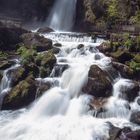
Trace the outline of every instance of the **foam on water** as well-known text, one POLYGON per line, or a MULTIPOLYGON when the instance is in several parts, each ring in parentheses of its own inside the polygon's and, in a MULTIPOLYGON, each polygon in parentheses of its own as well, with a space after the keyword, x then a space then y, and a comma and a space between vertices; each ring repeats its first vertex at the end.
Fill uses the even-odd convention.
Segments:
MULTIPOLYGON (((76 139, 85 140, 108 140, 109 136, 110 123, 121 128, 125 126, 129 126, 135 129, 136 127, 129 122, 129 116, 132 110, 127 108, 128 102, 122 99, 120 99, 118 95, 121 94, 119 89, 122 84, 127 84, 131 81, 123 79, 120 79, 114 82, 114 86, 113 96, 107 99, 107 101, 104 106, 105 112, 97 117, 92 117, 95 110, 91 111, 89 104, 93 97, 87 94, 83 94, 81 90, 83 86, 87 81, 89 68, 93 63, 104 69, 109 66, 111 66, 111 60, 107 57, 98 51, 96 46, 101 43, 101 40, 97 40, 97 43, 89 42, 88 43, 88 39, 83 41, 82 42, 85 46, 83 47, 85 48, 77 49, 77 47, 81 42, 81 40, 75 40, 71 41, 67 35, 65 42, 61 40, 62 46, 58 55, 56 55, 58 64, 66 64, 70 67, 64 71, 60 77, 48 77, 43 79, 37 78, 36 80, 50 81, 52 82, 57 81, 57 84, 51 89, 43 94, 43 96, 38 99, 32 104, 30 108, 17 111, 12 111, 0 112, 0 136, 5 140, 78 140, 76 139), (98 54, 98 59, 94 56, 98 54)), ((139 106, 136 102, 131 104, 134 109, 139 106)), ((57 41, 62 37, 58 35, 59 37, 57 41)), ((49 35, 52 36, 56 36, 55 32, 55 35, 49 35)), ((56 40, 53 40, 55 44, 56 40)))

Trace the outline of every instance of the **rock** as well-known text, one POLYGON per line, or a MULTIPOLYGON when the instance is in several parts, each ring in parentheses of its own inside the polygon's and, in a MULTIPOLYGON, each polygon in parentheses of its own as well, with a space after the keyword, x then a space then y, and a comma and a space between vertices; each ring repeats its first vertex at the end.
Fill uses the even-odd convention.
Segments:
POLYGON ((13 87, 17 85, 20 81, 24 80, 27 76, 27 74, 25 68, 21 67, 19 67, 16 69, 9 70, 7 74, 8 74, 11 79, 11 87, 13 87))
POLYGON ((10 27, 8 28, 4 26, 0 26, 0 51, 13 51, 18 49, 19 47, 17 44, 21 42, 21 38, 19 37, 24 33, 25 33, 29 32, 24 29, 17 27, 10 27))
POLYGON ((60 48, 54 47, 52 49, 52 53, 57 54, 60 52, 60 48))
POLYGON ((58 47, 62 47, 62 44, 60 43, 55 43, 54 46, 58 47))
POLYGON ((10 68, 14 63, 14 62, 6 60, 4 61, 2 61, 0 65, 0 70, 4 70, 10 68))
POLYGON ((126 61, 130 61, 133 57, 130 52, 126 51, 122 49, 118 49, 117 51, 110 54, 113 58, 117 59, 120 63, 125 63, 126 61))
POLYGON ((48 27, 41 27, 43 28, 39 28, 37 32, 40 33, 44 34, 47 33, 54 32, 54 30, 48 27))
POLYGON ((121 86, 120 90, 122 94, 121 93, 120 97, 129 101, 130 102, 134 101, 134 99, 140 94, 138 94, 140 87, 139 89, 139 84, 138 83, 134 81, 130 81, 129 84, 131 85, 128 86, 127 84, 126 86, 124 85, 121 86))
POLYGON ((130 118, 130 122, 136 123, 136 124, 140 125, 140 112, 138 111, 136 111, 132 113, 130 118))
POLYGON ((134 56, 134 60, 136 63, 140 63, 140 54, 136 54, 135 58, 134 56))
POLYGON ((38 55, 36 59, 36 63, 40 68, 40 74, 42 78, 44 78, 50 75, 51 72, 53 68, 56 63, 56 58, 54 54, 53 54, 51 50, 47 52, 45 52, 43 53, 38 55))
POLYGON ((45 67, 46 69, 48 66, 52 69, 56 62, 56 58, 54 54, 50 51, 48 52, 43 54, 43 56, 41 62, 41 66, 45 67))
POLYGON ((90 68, 88 75, 88 80, 87 84, 83 87, 82 91, 85 93, 89 94, 95 97, 107 97, 111 96, 112 92, 112 86, 111 81, 106 73, 107 72, 105 72, 96 65, 92 65, 90 68))
POLYGON ((53 69, 52 74, 51 76, 54 77, 60 77, 65 70, 69 67, 67 64, 63 64, 59 65, 61 64, 56 64, 53 69))
POLYGON ((51 87, 52 86, 50 82, 37 81, 36 84, 38 88, 37 87, 37 92, 36 97, 39 97, 43 95, 43 93, 50 89, 51 87))
POLYGON ((99 51, 104 53, 109 52, 111 52, 112 48, 110 44, 110 42, 103 42, 102 44, 98 46, 99 51))
POLYGON ((84 45, 83 44, 79 44, 77 47, 77 49, 83 49, 84 47, 84 45))
POLYGON ((24 107, 28 105, 35 100, 36 92, 37 86, 36 88, 35 80, 31 74, 30 76, 29 76, 24 80, 20 82, 19 83, 19 84, 14 87, 4 98, 2 106, 2 110, 10 110, 8 109, 13 110, 18 109, 24 107))
POLYGON ((38 52, 46 51, 50 49, 52 49, 52 40, 51 40, 39 35, 38 33, 25 33, 27 34, 23 34, 21 37, 22 40, 25 46, 34 46, 34 49, 38 52))
POLYGON ((106 69, 106 71, 108 75, 112 81, 117 78, 118 78, 119 74, 119 72, 112 66, 108 66, 106 69))
POLYGON ((122 77, 127 78, 133 78, 134 77, 134 73, 133 69, 130 68, 126 65, 122 64, 118 62, 114 62, 114 60, 112 63, 113 67, 117 69, 120 73, 122 77))
POLYGON ((120 139, 116 139, 119 137, 121 130, 120 128, 116 127, 111 124, 110 125, 109 134, 110 138, 107 140, 118 140, 120 139))
POLYGON ((0 84, 1 82, 1 81, 3 77, 3 75, 1 71, 0 72, 0 84))
POLYGON ((140 138, 140 130, 136 130, 132 131, 131 129, 126 127, 127 128, 123 128, 119 136, 119 139, 117 140, 139 140, 140 138))
POLYGON ((95 110, 97 112, 96 115, 98 117, 99 117, 99 113, 104 112, 105 108, 104 110, 104 106, 107 101, 107 99, 105 98, 94 98, 90 101, 89 105, 91 110, 95 110))
POLYGON ((137 104, 140 105, 140 98, 137 99, 137 104))

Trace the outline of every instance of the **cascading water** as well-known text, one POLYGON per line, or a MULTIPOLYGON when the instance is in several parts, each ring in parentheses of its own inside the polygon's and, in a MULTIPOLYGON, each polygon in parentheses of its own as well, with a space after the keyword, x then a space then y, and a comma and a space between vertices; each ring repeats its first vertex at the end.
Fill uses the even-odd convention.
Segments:
MULTIPOLYGON (((1 107, 4 96, 8 93, 9 90, 10 92, 11 86, 10 88, 11 81, 10 77, 11 78, 8 74, 9 71, 17 68, 18 66, 19 68, 19 64, 14 64, 16 65, 12 66, 4 71, 3 73, 3 77, 0 84, 0 109, 1 107)), ((15 62, 18 62, 16 59, 15 62)))
POLYGON ((47 22, 48 26, 55 30, 60 31, 70 31, 74 23, 75 16, 76 4, 77 0, 56 0, 56 2, 47 20, 47 22))
POLYGON ((129 126, 135 130, 135 126, 129 122, 129 116, 134 109, 140 107, 136 102, 130 104, 125 100, 119 98, 120 90, 120 86, 123 84, 128 84, 130 81, 119 78, 114 80, 114 88, 113 95, 109 98, 108 98, 104 107, 106 110, 106 112, 102 114, 93 116, 96 110, 90 111, 90 107, 89 104, 93 97, 86 94, 82 94, 81 89, 87 81, 89 68, 93 64, 97 65, 104 69, 111 65, 111 60, 103 54, 99 52, 96 46, 100 44, 103 40, 97 39, 97 43, 93 43, 93 40, 89 37, 81 37, 70 35, 62 35, 54 33, 45 36, 53 39, 53 43, 60 41, 61 45, 60 52, 56 55, 57 59, 57 65, 68 65, 68 69, 67 69, 62 73, 58 77, 55 73, 55 67, 50 77, 43 79, 39 78, 36 80, 44 80, 53 82, 57 81, 53 88, 48 91, 44 93, 42 97, 34 102, 30 108, 25 108, 21 110, 17 111, 0 111, 0 137, 4 140, 79 140, 107 140, 109 137, 110 122, 111 123, 116 126, 122 127, 129 126), (86 47, 77 50, 77 46, 82 43, 86 47), (132 108, 132 110, 125 107, 128 103, 132 108), (100 59, 96 59, 96 55, 98 55, 100 59))

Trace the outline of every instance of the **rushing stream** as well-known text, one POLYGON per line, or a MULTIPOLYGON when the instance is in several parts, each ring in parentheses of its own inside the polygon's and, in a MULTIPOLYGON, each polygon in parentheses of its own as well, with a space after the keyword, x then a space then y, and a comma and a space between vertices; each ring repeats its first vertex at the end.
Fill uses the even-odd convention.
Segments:
POLYGON ((118 78, 113 78, 113 95, 109 98, 104 106, 108 110, 104 113, 102 113, 96 118, 96 110, 89 110, 89 104, 92 98, 91 96, 86 94, 82 94, 81 89, 87 81, 88 73, 89 69, 92 64, 96 64, 97 65, 104 70, 111 65, 111 60, 103 54, 98 51, 97 47, 103 40, 98 38, 96 44, 92 38, 85 35, 66 33, 51 33, 46 35, 46 37, 52 39, 54 44, 58 42, 62 44, 60 52, 56 55, 57 59, 57 64, 62 65, 68 65, 68 69, 61 73, 57 76, 55 76, 55 69, 51 74, 51 76, 44 79, 39 78, 36 80, 46 80, 56 82, 53 88, 45 92, 41 98, 36 100, 31 106, 30 108, 26 108, 16 111, 0 111, 0 139, 5 140, 107 140, 109 136, 110 123, 121 128, 125 126, 129 126, 133 129, 137 129, 137 126, 129 122, 129 117, 133 110, 140 108, 136 102, 129 104, 128 101, 119 98, 120 90, 122 83, 128 86, 131 84, 130 80, 122 79, 118 74, 118 78), (77 50, 77 46, 82 43, 86 47, 77 50), (128 104, 131 106, 131 110, 126 107, 128 104), (99 59, 95 59, 97 55, 100 56, 99 59))

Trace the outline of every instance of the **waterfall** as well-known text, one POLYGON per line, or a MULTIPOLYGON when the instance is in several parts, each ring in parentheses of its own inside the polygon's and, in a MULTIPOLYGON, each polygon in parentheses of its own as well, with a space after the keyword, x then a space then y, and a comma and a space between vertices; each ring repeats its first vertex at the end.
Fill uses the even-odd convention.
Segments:
POLYGON ((100 53, 96 46, 97 46, 103 42, 102 38, 97 40, 95 44, 92 38, 85 35, 82 36, 78 34, 64 34, 50 33, 45 36, 52 39, 54 44, 59 41, 63 45, 60 48, 60 52, 56 55, 57 61, 57 65, 68 65, 68 68, 63 72, 60 70, 59 76, 55 74, 55 66, 50 77, 47 77, 43 79, 37 77, 37 80, 44 81, 58 82, 51 89, 47 91, 29 107, 16 111, 0 111, 0 135, 3 140, 79 140, 108 140, 109 138, 110 123, 118 127, 122 128, 126 126, 136 129, 129 120, 129 117, 132 111, 140 107, 136 102, 130 103, 127 101, 118 97, 121 93, 120 89, 122 85, 130 86, 130 80, 122 79, 121 77, 114 79, 113 86, 113 92, 112 96, 108 98, 106 103, 104 107, 106 111, 97 116, 97 110, 90 110, 89 102, 94 98, 87 94, 83 94, 81 90, 83 86, 87 83, 88 77, 88 72, 91 65, 95 64, 104 69, 111 65, 110 58, 106 57, 104 54, 100 53), (80 44, 84 44, 84 47, 79 49, 76 47, 80 44), (96 59, 95 55, 99 55, 99 59, 96 59), (126 108, 129 104, 130 108, 126 108))
POLYGON ((62 30, 65 31, 70 31, 74 23, 75 18, 76 4, 77 0, 56 0, 56 2, 48 18, 47 22, 49 27, 50 27, 55 30, 62 31, 62 30))
MULTIPOLYGON (((11 82, 11 78, 9 74, 8 76, 8 72, 11 70, 13 70, 17 68, 18 66, 19 68, 19 64, 16 64, 7 69, 3 72, 3 77, 0 84, 0 109, 2 104, 3 99, 8 92, 10 91, 11 87, 10 86, 11 82)), ((17 60, 13 60, 16 62, 16 61, 19 62, 17 60)))

